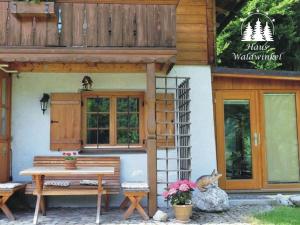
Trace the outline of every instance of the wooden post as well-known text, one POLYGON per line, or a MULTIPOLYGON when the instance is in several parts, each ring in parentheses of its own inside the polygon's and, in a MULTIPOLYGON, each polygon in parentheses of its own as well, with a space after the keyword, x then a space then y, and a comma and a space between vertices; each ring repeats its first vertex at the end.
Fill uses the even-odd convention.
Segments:
POLYGON ((149 211, 149 216, 151 217, 155 214, 157 207, 157 160, 156 137, 156 130, 155 107, 155 97, 156 99, 155 92, 155 63, 148 63, 147 66, 147 86, 145 98, 147 119, 146 142, 147 151, 148 169, 148 174, 149 188, 150 188, 148 205, 149 211))

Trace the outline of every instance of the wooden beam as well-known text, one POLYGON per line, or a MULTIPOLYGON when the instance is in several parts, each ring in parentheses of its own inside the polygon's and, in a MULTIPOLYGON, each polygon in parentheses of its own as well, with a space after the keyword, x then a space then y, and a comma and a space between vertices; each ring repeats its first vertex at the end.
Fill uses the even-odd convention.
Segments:
POLYGON ((0 61, 7 62, 37 62, 60 63, 155 63, 164 63, 169 62, 173 63, 176 61, 175 58, 177 51, 171 48, 169 49, 154 48, 152 49, 130 48, 91 48, 87 49, 71 48, 37 48, 33 49, 25 48, 1 48, 0 53, 0 61))
POLYGON ((156 130, 155 107, 155 64, 151 63, 147 65, 147 87, 145 96, 147 125, 146 133, 147 135, 147 139, 146 144, 147 148, 148 170, 148 180, 150 189, 148 205, 149 205, 149 214, 151 217, 155 214, 157 207, 157 160, 156 137, 156 130))
MULTIPOLYGON (((18 71, 18 72, 49 73, 145 73, 146 69, 146 64, 119 64, 117 63, 113 64, 109 63, 105 64, 101 63, 10 63, 10 68, 18 71)), ((162 73, 166 75, 167 69, 171 64, 167 63, 165 64, 156 64, 156 72, 162 73)))
POLYGON ((233 73, 235 74, 227 73, 213 73, 213 77, 217 77, 232 78, 237 78, 246 79, 244 78, 253 79, 260 79, 277 80, 284 80, 299 81, 300 79, 300 74, 297 76, 287 76, 283 75, 259 74, 239 74, 233 73))

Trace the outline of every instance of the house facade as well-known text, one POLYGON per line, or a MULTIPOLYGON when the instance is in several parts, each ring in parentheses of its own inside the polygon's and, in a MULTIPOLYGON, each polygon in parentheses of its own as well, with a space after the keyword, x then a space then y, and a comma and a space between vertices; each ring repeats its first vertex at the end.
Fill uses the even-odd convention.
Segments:
MULTIPOLYGON (((274 74, 269 74, 255 77, 221 71, 211 71, 214 60, 214 2, 204 0, 155 0, 151 1, 113 0, 101 1, 59 0, 35 10, 20 3, 0 0, 0 20, 1 114, 1 180, 31 181, 19 175, 21 170, 32 166, 33 157, 39 155, 61 155, 63 151, 76 151, 83 156, 121 156, 121 181, 146 181, 150 184, 149 205, 150 214, 153 215, 157 207, 165 205, 160 194, 168 184, 178 179, 195 179, 204 174, 209 174, 216 167, 223 175, 220 185, 227 190, 259 190, 273 188, 289 190, 299 188, 299 159, 297 137, 298 129, 295 109, 298 109, 298 87, 297 78, 283 75, 274 81, 274 74), (258 153, 266 139, 262 132, 266 130, 274 131, 272 127, 265 128, 254 118, 264 112, 258 105, 264 95, 269 102, 267 115, 274 111, 273 97, 278 95, 284 99, 277 105, 282 109, 291 109, 279 115, 288 120, 277 126, 289 125, 281 137, 293 138, 276 144, 276 134, 269 134, 271 147, 258 153), (266 173, 267 159, 263 157, 282 143, 292 143, 293 147, 284 144, 274 155, 266 173), (40 100, 44 93, 51 97, 45 114, 41 111, 40 100), (281 153, 287 149, 293 152, 286 160, 294 164, 280 166, 281 153), (81 85, 85 75, 92 79, 92 86, 87 90, 81 85), (269 175, 275 183, 269 184, 269 175), (260 83, 262 76, 266 85, 260 83)), ((63 198, 49 199, 50 204, 63 206, 88 205, 93 199, 72 199, 65 202, 63 198)), ((112 205, 120 204, 121 196, 112 196, 112 205)), ((270 126, 278 119, 270 118, 270 126)))

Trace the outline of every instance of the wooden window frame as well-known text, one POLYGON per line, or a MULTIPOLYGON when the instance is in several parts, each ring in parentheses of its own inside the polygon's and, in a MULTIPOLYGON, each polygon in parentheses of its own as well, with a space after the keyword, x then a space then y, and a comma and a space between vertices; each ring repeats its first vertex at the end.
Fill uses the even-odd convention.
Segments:
POLYGON ((95 150, 100 151, 107 151, 105 150, 114 151, 120 151, 118 150, 125 151, 123 150, 136 151, 134 150, 140 151, 145 150, 145 139, 144 122, 145 124, 144 117, 144 92, 138 91, 122 92, 118 91, 114 92, 103 92, 94 91, 90 92, 82 92, 82 100, 83 104, 82 111, 82 131, 83 149, 89 151, 95 150), (86 113, 87 99, 92 97, 110 98, 109 123, 109 144, 87 144, 87 111, 86 113), (129 146, 125 144, 117 144, 117 97, 135 97, 139 98, 139 144, 130 144, 129 146))

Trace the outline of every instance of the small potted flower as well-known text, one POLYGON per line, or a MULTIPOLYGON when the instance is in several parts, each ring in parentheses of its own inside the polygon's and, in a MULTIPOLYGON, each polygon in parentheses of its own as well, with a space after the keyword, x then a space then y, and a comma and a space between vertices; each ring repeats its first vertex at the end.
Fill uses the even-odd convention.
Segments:
POLYGON ((163 195, 166 200, 170 200, 176 219, 180 222, 184 222, 185 223, 189 221, 192 214, 192 191, 196 188, 196 184, 188 180, 180 180, 176 182, 171 184, 163 194, 163 195))
POLYGON ((65 169, 72 170, 76 169, 77 168, 76 164, 77 160, 76 155, 78 154, 75 152, 65 152, 63 153, 64 159, 64 165, 65 169))

